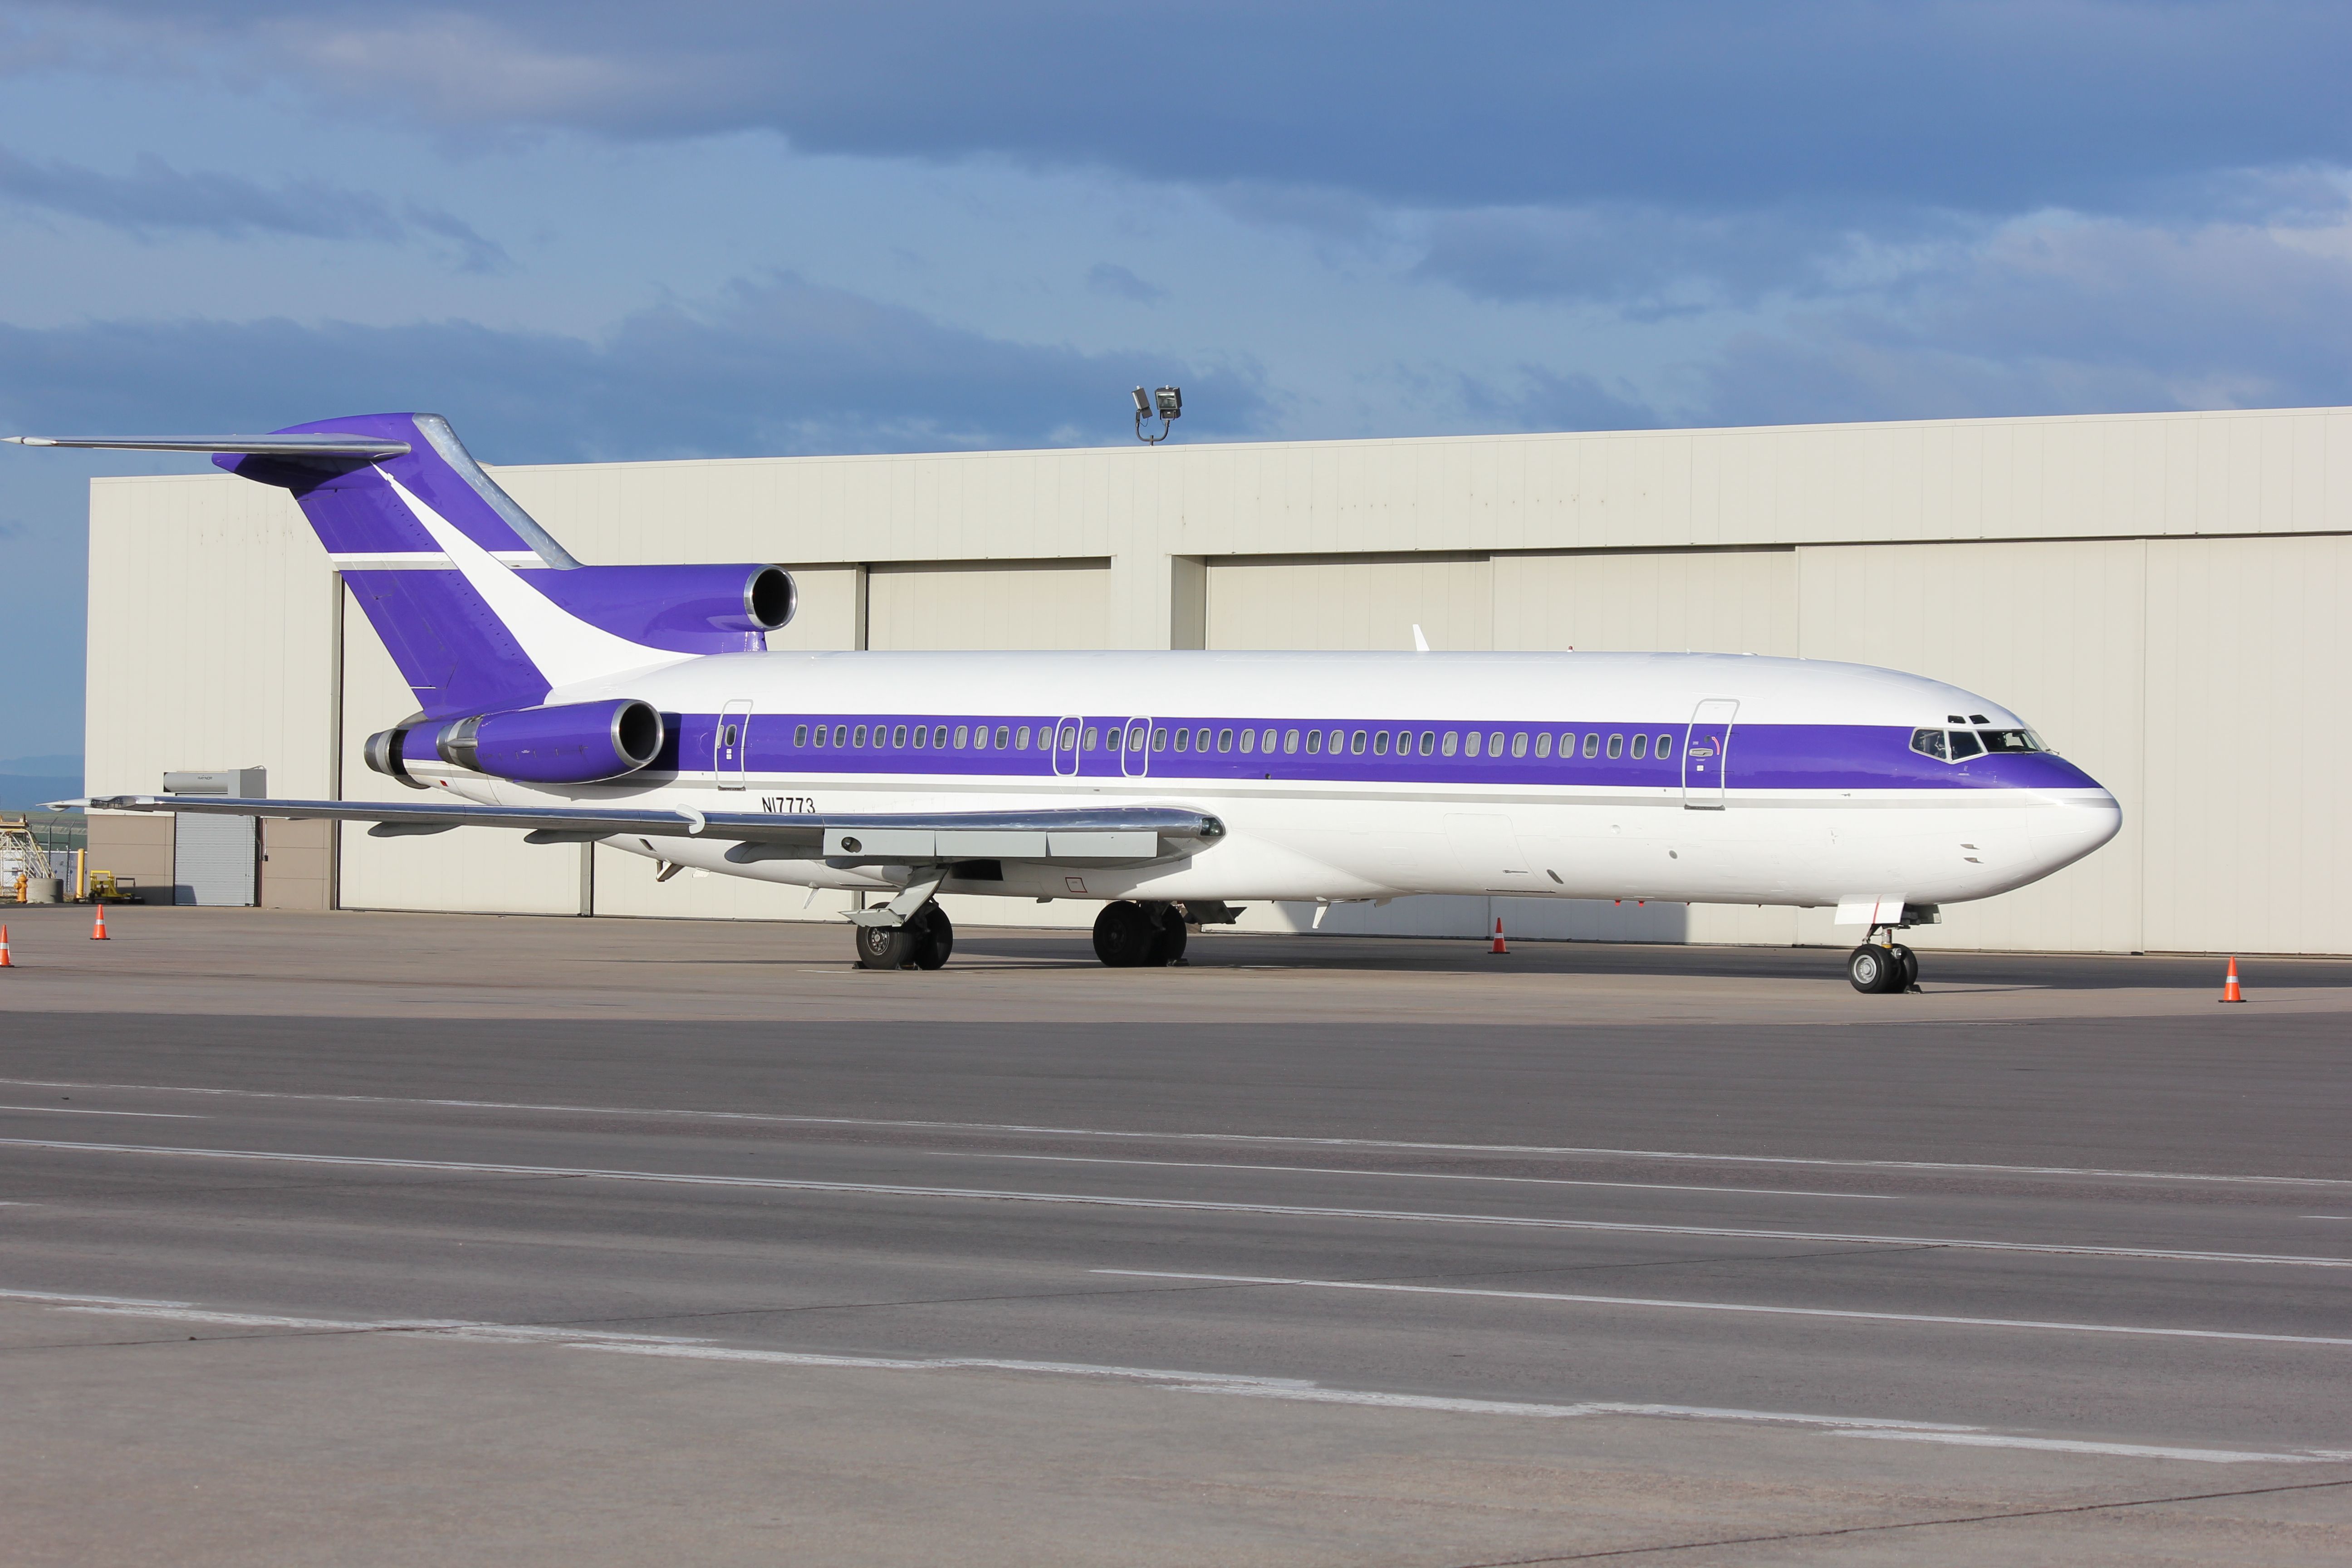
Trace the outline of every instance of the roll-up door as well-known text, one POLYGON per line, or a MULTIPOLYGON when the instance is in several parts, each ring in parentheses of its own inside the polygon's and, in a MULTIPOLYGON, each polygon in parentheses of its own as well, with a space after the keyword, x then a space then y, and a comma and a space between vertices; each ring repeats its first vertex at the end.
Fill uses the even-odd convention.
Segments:
POLYGON ((184 813, 176 815, 173 882, 194 904, 212 906, 252 906, 256 901, 258 845, 255 817, 184 813))

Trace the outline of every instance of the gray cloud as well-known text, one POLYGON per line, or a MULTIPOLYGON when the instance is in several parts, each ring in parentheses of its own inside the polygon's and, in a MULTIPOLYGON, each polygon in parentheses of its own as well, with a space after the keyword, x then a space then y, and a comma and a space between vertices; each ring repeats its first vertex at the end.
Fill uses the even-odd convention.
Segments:
POLYGON ((234 238, 263 232, 317 238, 398 244, 423 234, 448 243, 467 270, 499 270, 512 264, 502 249, 450 213, 411 202, 398 210, 375 195, 305 179, 269 187, 242 176, 211 172, 183 172, 152 153, 140 155, 128 174, 110 174, 60 161, 37 163, 0 148, 0 196, 28 205, 99 223, 144 237, 166 231, 196 231, 234 238))
POLYGON ((1090 269, 1087 281, 1089 289, 1096 292, 1139 303, 1151 304, 1164 300, 1169 296, 1166 289, 1145 280, 1125 266, 1099 261, 1090 269))
MULTIPOLYGON (((488 459, 510 461, 989 447, 1114 442, 1128 434, 1127 395, 1135 363, 1166 364, 1164 354, 1091 354, 1064 347, 1013 342, 941 324, 917 312, 783 275, 738 285, 709 307, 666 306, 630 316, 601 342, 449 321, 392 327, 264 321, 111 321, 48 329, 0 327, 0 417, 14 428, 155 429, 223 426, 263 429, 341 413, 425 407, 449 415, 488 459)), ((1268 403, 1255 370, 1199 362, 1184 367, 1188 436, 1246 436, 1268 419, 1268 403)))
POLYGON ((340 0, 97 0, 78 5, 10 5, 27 51, 67 47, 155 69, 203 69, 289 85, 343 110, 362 105, 458 131, 567 126, 623 137, 669 137, 766 127, 815 152, 950 159, 982 153, 1201 183, 1339 187, 1407 206, 1645 203, 1733 208, 1799 202, 2009 213, 2055 205, 2098 211, 2172 210, 2218 171, 2352 163, 2352 121, 2337 108, 2352 63, 2352 12, 2327 0, 1926 0, 1905 5, 1837 0, 1789 8, 1730 0, 1660 0, 1645 6, 1539 0, 1437 8, 1387 0, 1195 0, 1179 27, 1153 10, 1046 0, 979 7, 950 0, 864 7, 724 0, 657 13, 622 0, 517 0, 490 11, 393 10, 340 0))

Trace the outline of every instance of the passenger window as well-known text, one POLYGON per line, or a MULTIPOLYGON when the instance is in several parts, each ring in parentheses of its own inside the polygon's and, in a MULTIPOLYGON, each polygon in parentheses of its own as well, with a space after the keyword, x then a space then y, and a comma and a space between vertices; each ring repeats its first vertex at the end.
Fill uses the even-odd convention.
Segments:
POLYGON ((1577 738, 1575 732, 1561 732, 1559 741, 1559 756, 1564 760, 1571 759, 1575 753, 1577 738))
POLYGON ((1480 731, 1468 731, 1465 738, 1465 752, 1467 757, 1475 758, 1482 754, 1483 737, 1480 731))
POLYGON ((970 737, 970 727, 966 725, 958 725, 955 729, 953 741, 954 748, 961 750, 967 748, 970 737))
POLYGON ((1504 737, 1502 731, 1494 731, 1488 733, 1487 742, 1488 753, 1490 757, 1499 758, 1503 755, 1504 737))
POLYGON ((1640 760, 1644 757, 1647 744, 1647 736, 1637 732, 1632 739, 1631 755, 1633 759, 1640 760))
POLYGON ((1668 759, 1671 755, 1674 742, 1671 734, 1661 734, 1656 737, 1655 749, 1655 756, 1661 761, 1668 759))
POLYGON ((1100 749, 1100 731, 1098 726, 1088 725, 1085 731, 1084 749, 1090 752, 1100 749))
POLYGON ((945 725, 932 727, 932 745, 934 749, 944 749, 947 744, 948 729, 945 725))
POLYGON ((813 745, 821 749, 826 746, 828 739, 828 727, 821 723, 814 727, 813 734, 813 745))
POLYGON ((1536 754, 1539 759, 1549 757, 1551 750, 1552 738, 1549 732, 1538 732, 1535 738, 1536 754))
POLYGON ((1192 732, 1187 728, 1175 731, 1175 752, 1185 752, 1189 751, 1192 732))
POLYGON ((1349 742, 1349 753, 1360 755, 1366 752, 1368 737, 1365 731, 1359 730, 1352 732, 1349 742))
POLYGON ((1528 747, 1528 737, 1527 732, 1517 732, 1513 735, 1511 754, 1515 758, 1522 758, 1527 755, 1528 747))
POLYGON ((1152 749, 1156 752, 1164 752, 1169 748, 1170 731, 1164 728, 1156 728, 1152 733, 1152 749))
POLYGON ((1418 748, 1419 754, 1425 757, 1433 754, 1435 736, 1433 731, 1422 731, 1418 748))
MULTIPOLYGON (((1057 743, 1060 750, 1073 752, 1078 749, 1079 729, 1076 723, 1060 727, 1057 743)), ((1041 739, 1040 749, 1045 749, 1045 743, 1041 739)))
POLYGON ((1217 751, 1222 753, 1232 752, 1234 745, 1234 732, 1231 729, 1219 730, 1217 740, 1217 751))
POLYGON ((1276 731, 1272 729, 1265 729, 1261 735, 1261 750, 1270 754, 1275 750, 1276 740, 1276 731))
POLYGON ((1599 752, 1601 738, 1598 732, 1587 732, 1583 738, 1581 748, 1581 756, 1586 759, 1595 758, 1599 752))
POLYGON ((1010 734, 1009 727, 1004 725, 997 725, 994 730, 993 740, 994 748, 1001 751, 1008 748, 1010 734))
POLYGON ((1618 734, 1612 734, 1607 739, 1607 755, 1612 760, 1618 760, 1622 754, 1622 736, 1618 734))
POLYGON ((1283 750, 1286 754, 1296 753, 1298 750, 1300 742, 1300 731, 1296 729, 1288 729, 1283 734, 1283 750))
POLYGON ((805 747, 808 743, 809 727, 805 722, 795 726, 793 744, 796 749, 805 747))
POLYGON ((853 745, 862 749, 866 744, 867 737, 867 729, 866 725, 861 724, 856 727, 853 736, 853 745))
POLYGON ((1441 743, 1441 752, 1443 756, 1450 758, 1456 755, 1459 748, 1458 732, 1450 731, 1444 732, 1441 743))
MULTIPOLYGON (((1014 733, 1014 750, 1024 751, 1029 749, 1032 733, 1031 727, 1024 725, 1017 728, 1014 733)), ((1003 732, 1000 729, 1000 735, 1003 732)))
POLYGON ((1922 729, 1913 731, 1909 748, 1916 752, 1941 761, 1948 760, 1948 756, 1945 732, 1941 730, 1922 729))
POLYGON ((1323 750, 1324 733, 1321 730, 1318 729, 1306 731, 1306 750, 1309 755, 1320 754, 1323 750))
POLYGON ((1241 752, 1245 754, 1254 752, 1255 745, 1255 731, 1244 729, 1240 733, 1239 740, 1241 752))
POLYGON ((1194 743, 1196 752, 1206 752, 1210 750, 1212 731, 1206 728, 1198 728, 1194 733, 1194 743))
POLYGON ((928 735, 927 727, 922 725, 917 725, 913 727, 911 738, 913 746, 917 749, 923 749, 927 743, 928 735))
POLYGON ((1974 731, 1960 730, 1949 733, 1949 760, 1955 763, 1982 754, 1985 749, 1974 731))
POLYGON ((1390 747, 1390 736, 1388 731, 1381 731, 1373 732, 1373 754, 1380 756, 1387 756, 1390 747))

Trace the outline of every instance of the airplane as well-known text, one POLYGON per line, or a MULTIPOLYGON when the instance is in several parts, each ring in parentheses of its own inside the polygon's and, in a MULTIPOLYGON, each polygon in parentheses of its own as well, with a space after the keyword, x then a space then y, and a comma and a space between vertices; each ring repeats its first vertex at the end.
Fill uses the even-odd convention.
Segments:
POLYGON ((1346 903, 1433 893, 1835 907, 1837 923, 1865 928, 1846 965, 1859 992, 1916 991, 1919 959, 1897 936, 1955 903, 2019 889, 2089 855, 2120 830, 2116 798, 2000 704, 1934 679, 1850 663, 1709 653, 1486 652, 802 652, 766 647, 796 607, 792 576, 774 564, 590 565, 578 562, 490 479, 438 415, 380 414, 298 425, 268 435, 142 438, 6 437, 19 445, 208 453, 226 471, 290 491, 420 704, 366 742, 367 765, 419 794, 407 803, 114 795, 66 804, 118 811, 202 812, 367 822, 373 836, 435 835, 467 824, 522 830, 530 843, 597 843, 655 861, 664 880, 681 868, 865 895, 846 914, 859 966, 936 970, 954 944, 938 894, 1100 901, 1093 948, 1109 967, 1162 966, 1181 958, 1189 930, 1236 921, 1245 902, 1346 903))

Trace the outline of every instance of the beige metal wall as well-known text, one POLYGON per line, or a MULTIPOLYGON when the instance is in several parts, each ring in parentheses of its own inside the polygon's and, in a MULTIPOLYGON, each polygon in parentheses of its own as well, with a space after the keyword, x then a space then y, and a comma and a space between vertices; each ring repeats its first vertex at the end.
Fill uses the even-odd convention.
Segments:
MULTIPOLYGON (((1928 942, 2021 947, 2352 952, 2352 924, 2331 886, 2348 846, 2332 795, 2352 739, 2324 718, 2352 635, 2341 606, 2352 576, 2352 409, 2326 409, 1770 428, 503 468, 500 480, 584 561, 770 560, 793 564, 803 609, 777 647, 1409 647, 1417 623, 1435 647, 1686 648, 1856 659, 1955 680, 2015 707, 2124 799, 2126 835, 2082 866, 2019 893, 1952 911, 1928 942)), ((414 707, 283 494, 211 475, 93 486, 89 764, 93 791, 152 791, 165 768, 266 765, 279 795, 397 790, 359 764, 357 743, 414 707)), ((835 900, 689 873, 656 886, 646 862, 474 831, 388 842, 346 828, 339 855, 342 902, 362 906, 617 913, 821 919, 835 900)), ((1822 914, 1742 908, 1504 905, 1517 933, 1841 942, 1822 914)), ((1323 929, 1484 930, 1484 900, 1338 910, 1323 929)), ((1091 907, 982 905, 958 919, 1089 919, 1091 907)))

